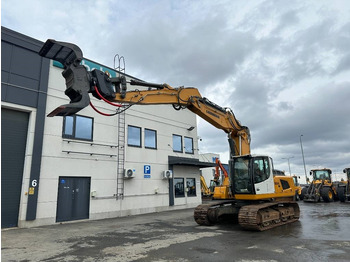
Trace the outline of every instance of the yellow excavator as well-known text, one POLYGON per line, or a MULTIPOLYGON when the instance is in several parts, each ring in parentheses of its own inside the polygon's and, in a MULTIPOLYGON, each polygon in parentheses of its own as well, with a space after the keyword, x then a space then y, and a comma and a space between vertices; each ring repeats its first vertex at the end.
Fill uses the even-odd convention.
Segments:
POLYGON ((262 231, 292 222, 297 221, 300 213, 298 204, 294 201, 293 181, 291 177, 285 177, 273 176, 273 163, 270 157, 263 155, 250 155, 250 132, 248 127, 242 125, 236 118, 231 109, 222 107, 201 96, 198 89, 181 87, 174 88, 167 84, 155 84, 131 79, 128 83, 123 75, 113 78, 99 70, 88 71, 84 66, 80 64, 83 57, 81 49, 77 45, 48 39, 38 53, 42 56, 60 62, 64 68, 62 74, 66 81, 66 88, 65 93, 70 99, 70 103, 59 107, 47 116, 64 116, 73 115, 90 104, 89 92, 95 97, 115 106, 121 106, 121 110, 125 110, 133 105, 151 105, 170 104, 177 110, 186 108, 221 130, 227 133, 230 148, 229 173, 229 183, 220 194, 222 201, 211 201, 207 204, 199 205, 194 212, 194 219, 200 225, 211 225, 220 221, 224 215, 234 215, 238 217, 239 224, 244 228, 249 230, 262 231), (146 87, 145 89, 127 90, 128 85, 134 85, 140 87, 146 87))
POLYGON ((215 160, 216 164, 215 169, 214 179, 210 180, 210 182, 209 187, 207 184, 203 175, 200 175, 202 199, 221 199, 225 196, 220 192, 226 192, 226 189, 229 185, 229 180, 228 175, 226 170, 223 166, 221 162, 217 157, 215 160), (220 169, 223 174, 224 174, 224 178, 221 184, 220 181, 220 169))
POLYGON ((221 199, 225 199, 232 198, 232 192, 230 189, 230 179, 228 174, 226 170, 219 159, 217 157, 216 159, 215 176, 214 181, 218 181, 220 176, 220 169, 224 176, 221 185, 217 185, 214 187, 213 188, 213 199, 217 199, 215 200, 221 199))
POLYGON ((205 179, 201 173, 200 175, 201 191, 202 199, 211 199, 213 194, 213 193, 210 188, 211 187, 208 187, 206 182, 205 179))

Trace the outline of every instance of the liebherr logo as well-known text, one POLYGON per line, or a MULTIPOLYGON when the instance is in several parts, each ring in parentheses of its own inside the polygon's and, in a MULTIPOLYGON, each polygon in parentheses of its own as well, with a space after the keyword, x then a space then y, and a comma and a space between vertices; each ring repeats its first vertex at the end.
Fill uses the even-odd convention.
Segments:
POLYGON ((206 110, 207 113, 217 118, 220 118, 220 116, 208 110, 206 110))

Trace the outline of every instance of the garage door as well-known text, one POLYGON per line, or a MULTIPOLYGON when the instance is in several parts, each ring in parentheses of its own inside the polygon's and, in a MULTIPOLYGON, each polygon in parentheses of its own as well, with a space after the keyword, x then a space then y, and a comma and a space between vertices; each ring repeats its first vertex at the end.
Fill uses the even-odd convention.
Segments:
POLYGON ((2 228, 15 227, 18 225, 18 218, 23 172, 27 135, 29 115, 30 114, 22 112, 6 109, 1 109, 1 186, 1 224, 2 228))

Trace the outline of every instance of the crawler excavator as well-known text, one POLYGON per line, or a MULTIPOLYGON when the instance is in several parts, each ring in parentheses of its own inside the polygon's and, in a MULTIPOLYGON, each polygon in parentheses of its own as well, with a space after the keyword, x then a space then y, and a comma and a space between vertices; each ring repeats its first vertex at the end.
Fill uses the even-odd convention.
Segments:
POLYGON ((205 199, 218 199, 225 198, 224 194, 220 193, 222 192, 226 192, 226 189, 229 185, 229 180, 228 175, 226 170, 223 166, 221 162, 217 157, 215 160, 216 165, 215 170, 214 179, 210 180, 210 184, 208 188, 205 179, 202 174, 201 176, 200 174, 201 188, 202 198, 205 199), (223 174, 224 174, 224 178, 222 183, 220 183, 220 169, 223 174))
POLYGON ((122 106, 122 111, 133 105, 152 105, 167 104, 172 105, 177 110, 186 108, 218 128, 227 133, 231 154, 229 164, 229 183, 220 194, 222 201, 209 203, 205 205, 199 205, 194 212, 194 219, 200 225, 211 225, 217 223, 223 215, 237 215, 239 223, 242 227, 249 230, 262 231, 292 222, 297 221, 300 213, 298 204, 293 199, 295 193, 292 189, 293 181, 291 177, 273 177, 273 166, 272 159, 265 155, 250 155, 250 132, 248 127, 242 125, 236 118, 231 109, 221 107, 203 97, 196 88, 186 88, 182 87, 174 88, 167 84, 154 84, 132 79, 128 84, 124 75, 112 78, 101 71, 97 70, 88 71, 84 66, 80 64, 83 57, 81 49, 77 45, 48 39, 38 53, 42 56, 60 62, 64 68, 62 74, 66 81, 66 88, 65 93, 70 99, 70 104, 59 106, 47 116, 65 116, 72 115, 90 104, 89 92, 95 97, 117 106, 122 106), (138 89, 129 91, 126 86, 134 85, 140 87, 146 87, 145 90, 138 89))
POLYGON ((202 199, 211 199, 213 194, 213 193, 210 188, 210 187, 207 186, 205 179, 201 173, 200 175, 201 191, 202 199))

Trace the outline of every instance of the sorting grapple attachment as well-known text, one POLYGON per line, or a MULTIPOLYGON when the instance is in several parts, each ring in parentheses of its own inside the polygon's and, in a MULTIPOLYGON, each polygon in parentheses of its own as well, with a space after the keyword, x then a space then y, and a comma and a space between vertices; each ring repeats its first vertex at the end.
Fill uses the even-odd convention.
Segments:
POLYGON ((72 115, 89 105, 90 99, 88 94, 91 90, 91 78, 89 73, 84 66, 80 64, 83 58, 82 50, 77 46, 70 43, 60 42, 50 39, 45 42, 38 55, 60 62, 64 68, 62 74, 66 81, 66 89, 65 94, 71 99, 69 104, 62 105, 51 112, 48 116, 61 116, 72 115))

